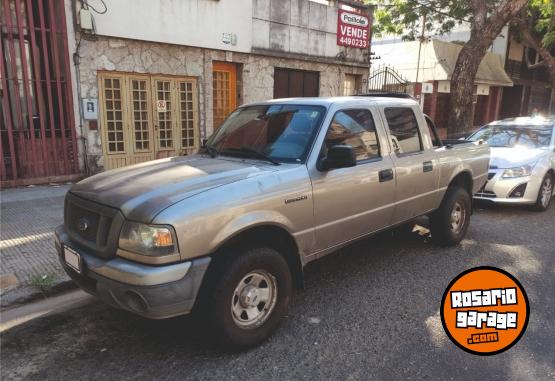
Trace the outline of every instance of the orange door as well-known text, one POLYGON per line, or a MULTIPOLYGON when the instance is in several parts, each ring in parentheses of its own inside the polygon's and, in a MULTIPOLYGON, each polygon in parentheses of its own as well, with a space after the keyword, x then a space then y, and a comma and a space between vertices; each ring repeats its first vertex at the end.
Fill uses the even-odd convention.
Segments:
POLYGON ((237 68, 235 64, 229 63, 213 62, 213 122, 214 130, 216 130, 230 113, 237 107, 237 86, 236 82, 237 74, 237 68))

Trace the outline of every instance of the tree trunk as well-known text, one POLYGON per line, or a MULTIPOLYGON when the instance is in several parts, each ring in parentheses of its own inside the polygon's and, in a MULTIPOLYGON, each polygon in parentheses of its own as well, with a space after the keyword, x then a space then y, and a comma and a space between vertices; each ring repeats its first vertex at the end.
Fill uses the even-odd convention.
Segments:
POLYGON ((486 53, 488 46, 483 44, 480 37, 476 38, 471 35, 471 39, 465 44, 460 52, 452 75, 451 82, 450 110, 449 114, 448 135, 458 135, 466 131, 470 130, 473 125, 474 113, 473 101, 474 99, 474 83, 478 68, 482 60, 486 53))
POLYGON ((471 35, 469 40, 463 47, 458 57, 451 79, 451 93, 448 130, 448 135, 469 131, 473 125, 473 110, 474 82, 479 66, 487 51, 508 21, 514 18, 527 3, 527 0, 505 0, 488 16, 488 11, 485 0, 472 0, 471 4, 473 11, 471 26, 471 35))

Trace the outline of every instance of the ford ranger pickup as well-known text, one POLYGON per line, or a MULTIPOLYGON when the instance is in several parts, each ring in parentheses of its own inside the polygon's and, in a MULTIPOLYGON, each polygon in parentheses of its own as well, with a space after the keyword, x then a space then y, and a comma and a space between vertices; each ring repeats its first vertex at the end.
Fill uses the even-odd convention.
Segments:
POLYGON ((429 216, 432 240, 441 245, 457 245, 467 233, 472 211, 472 197, 487 181, 490 151, 488 145, 480 141, 443 143, 438 137, 432 122, 422 112, 415 100, 390 97, 350 97, 279 99, 242 106, 235 110, 205 143, 197 155, 166 158, 108 171, 88 178, 72 186, 65 199, 64 224, 56 229, 56 245, 62 267, 80 287, 112 305, 149 318, 160 319, 191 313, 199 314, 220 340, 234 348, 245 348, 258 344, 273 333, 287 312, 294 286, 302 286, 304 265, 359 239, 409 222, 420 216, 429 216))

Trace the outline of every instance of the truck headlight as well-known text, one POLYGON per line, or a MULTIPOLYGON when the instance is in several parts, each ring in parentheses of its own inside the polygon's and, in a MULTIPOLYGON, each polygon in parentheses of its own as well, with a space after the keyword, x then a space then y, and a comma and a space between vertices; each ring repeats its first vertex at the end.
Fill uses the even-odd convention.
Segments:
POLYGON ((172 227, 163 225, 149 225, 132 222, 125 222, 119 237, 119 246, 121 249, 148 256, 161 256, 174 254, 178 253, 177 244, 174 231, 172 227))
POLYGON ((502 175, 502 178, 514 178, 530 176, 532 172, 533 167, 529 165, 524 165, 526 166, 517 167, 513 168, 505 169, 502 175))

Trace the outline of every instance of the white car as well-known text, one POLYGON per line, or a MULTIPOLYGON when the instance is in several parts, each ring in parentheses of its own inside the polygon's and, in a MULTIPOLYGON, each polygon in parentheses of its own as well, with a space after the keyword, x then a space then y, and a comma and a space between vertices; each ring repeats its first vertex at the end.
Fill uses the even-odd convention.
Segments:
POLYGON ((548 209, 554 192, 555 172, 555 118, 531 117, 521 117, 492 122, 473 133, 468 139, 474 141, 484 140, 491 146, 490 168, 487 183, 474 195, 474 199, 485 200, 497 203, 531 205, 535 210, 544 211, 548 209))

